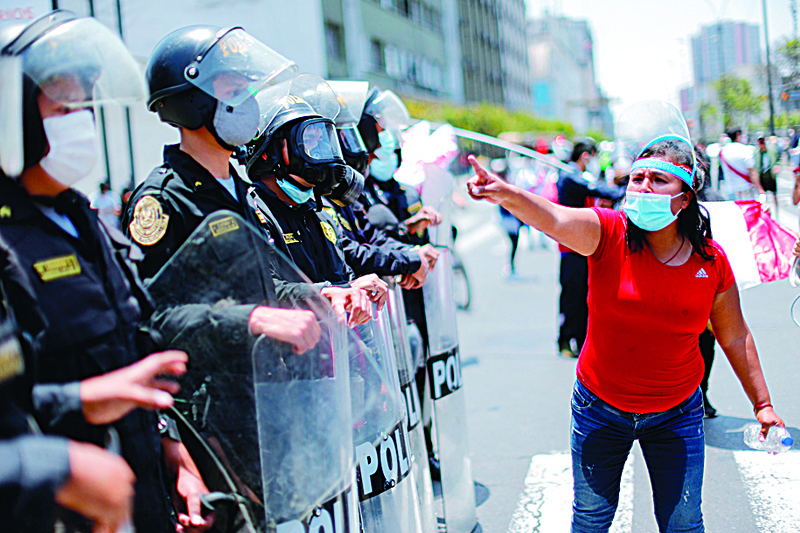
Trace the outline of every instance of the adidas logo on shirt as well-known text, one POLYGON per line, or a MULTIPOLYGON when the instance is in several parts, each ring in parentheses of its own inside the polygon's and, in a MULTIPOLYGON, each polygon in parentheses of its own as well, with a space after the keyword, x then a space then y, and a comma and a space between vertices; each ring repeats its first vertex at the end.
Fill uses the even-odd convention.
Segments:
POLYGON ((695 278, 707 278, 709 277, 704 268, 701 268, 696 274, 695 278))

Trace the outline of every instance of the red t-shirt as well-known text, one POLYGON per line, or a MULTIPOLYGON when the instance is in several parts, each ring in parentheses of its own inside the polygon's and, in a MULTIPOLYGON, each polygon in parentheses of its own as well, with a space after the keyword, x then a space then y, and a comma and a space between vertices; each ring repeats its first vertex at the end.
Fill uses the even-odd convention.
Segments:
POLYGON ((716 242, 712 241, 713 261, 707 261, 694 253, 683 266, 667 266, 660 262, 646 246, 639 252, 630 253, 625 240, 627 220, 623 212, 600 208, 593 208, 600 218, 601 236, 597 250, 589 258, 588 334, 578 362, 577 375, 581 382, 596 395, 619 410, 635 413, 663 412, 675 406, 690 396, 698 388, 704 372, 704 365, 698 346, 698 337, 707 325, 715 296, 731 287, 734 282, 734 277, 726 255, 716 242))

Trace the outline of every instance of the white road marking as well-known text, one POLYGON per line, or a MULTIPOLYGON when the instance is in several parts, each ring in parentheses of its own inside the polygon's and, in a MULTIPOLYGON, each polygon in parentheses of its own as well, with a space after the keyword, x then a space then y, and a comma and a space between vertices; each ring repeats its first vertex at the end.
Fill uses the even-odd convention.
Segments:
MULTIPOLYGON (((508 533, 562 533, 569 531, 572 513, 573 487, 570 452, 557 452, 552 454, 546 454, 533 456, 517 508, 512 517, 508 533)), ((633 454, 630 454, 623 471, 621 485, 619 506, 610 533, 630 533, 633 514, 633 454)))
POLYGON ((777 455, 771 455, 765 452, 749 451, 735 451, 733 454, 746 487, 757 526, 761 533, 797 533, 800 522, 800 494, 797 489, 800 484, 800 453, 792 451, 777 455))

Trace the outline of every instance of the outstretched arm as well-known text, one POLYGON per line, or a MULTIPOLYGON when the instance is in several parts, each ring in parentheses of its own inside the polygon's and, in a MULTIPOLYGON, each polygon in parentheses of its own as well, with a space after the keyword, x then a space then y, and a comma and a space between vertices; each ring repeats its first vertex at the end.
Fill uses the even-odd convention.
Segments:
POLYGON ((544 198, 507 183, 494 174, 487 171, 478 164, 473 155, 468 158, 477 174, 467 182, 468 192, 473 199, 484 200, 501 205, 525 223, 538 229, 562 244, 583 255, 592 255, 599 245, 601 232, 599 217, 591 209, 563 207, 544 198))

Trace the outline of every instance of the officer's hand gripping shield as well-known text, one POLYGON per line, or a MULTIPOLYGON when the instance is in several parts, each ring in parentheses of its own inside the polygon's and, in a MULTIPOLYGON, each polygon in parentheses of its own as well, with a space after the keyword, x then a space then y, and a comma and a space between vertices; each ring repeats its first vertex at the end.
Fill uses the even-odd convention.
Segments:
POLYGON ((433 270, 428 276, 423 286, 424 304, 429 337, 430 354, 427 363, 429 394, 433 401, 435 427, 438 444, 444 512, 448 532, 470 533, 477 523, 474 488, 469 455, 468 434, 465 423, 466 411, 456 318, 456 305, 453 294, 453 262, 450 248, 437 247, 440 253, 433 270))
POLYGON ((622 145, 632 161, 636 160, 645 149, 662 140, 669 140, 682 144, 687 151, 692 154, 692 163, 691 176, 694 183, 697 164, 696 157, 687 123, 679 110, 667 102, 653 100, 639 102, 630 106, 621 113, 615 125, 615 129, 618 143, 622 145))
POLYGON ((367 411, 383 404, 387 380, 370 353, 349 340, 343 322, 305 277, 258 232, 233 212, 219 212, 208 216, 157 275, 147 285, 156 305, 152 327, 161 334, 163 348, 184 349, 189 355, 188 371, 181 379, 181 391, 176 397, 177 417, 183 421, 182 435, 210 490, 226 494, 231 506, 217 507, 216 530, 280 533, 330 524, 334 531, 355 531, 357 512, 355 508, 353 422, 364 418, 367 411), (320 334, 315 346, 304 353, 296 354, 291 343, 281 341, 299 322, 284 313, 311 314, 320 334), (279 331, 264 335, 250 325, 249 318, 259 305, 285 315, 265 318, 283 324, 279 331))

